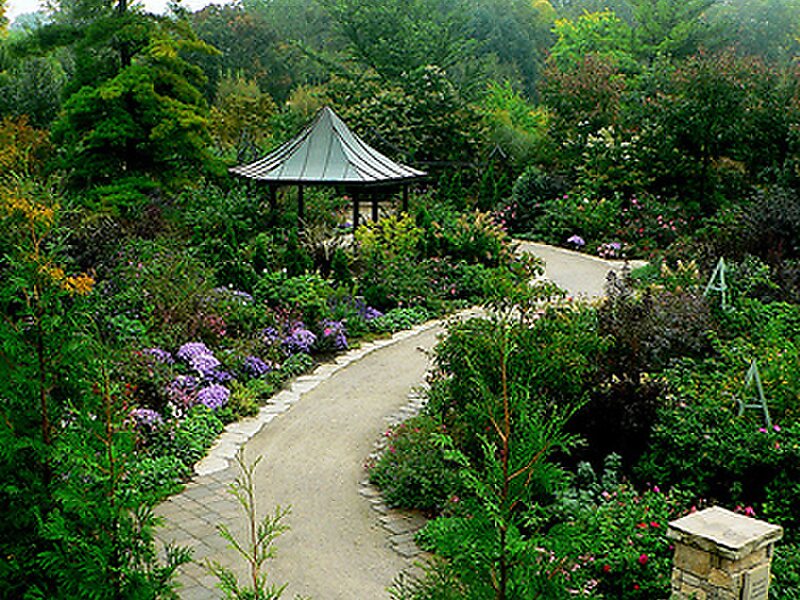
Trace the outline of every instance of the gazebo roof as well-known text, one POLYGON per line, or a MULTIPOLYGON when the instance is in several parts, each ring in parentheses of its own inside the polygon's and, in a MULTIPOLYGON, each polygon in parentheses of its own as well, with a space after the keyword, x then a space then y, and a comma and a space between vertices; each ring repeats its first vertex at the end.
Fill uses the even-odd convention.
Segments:
POLYGON ((230 173, 258 180, 280 184, 325 184, 374 185, 400 183, 426 176, 425 172, 394 162, 368 145, 350 130, 331 108, 326 106, 319 111, 313 121, 298 135, 261 159, 251 163, 231 168, 230 173))

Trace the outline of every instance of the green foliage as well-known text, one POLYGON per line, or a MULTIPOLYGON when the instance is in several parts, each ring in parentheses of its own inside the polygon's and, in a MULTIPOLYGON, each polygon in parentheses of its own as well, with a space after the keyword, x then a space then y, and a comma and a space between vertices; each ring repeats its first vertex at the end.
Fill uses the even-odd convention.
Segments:
POLYGON ((186 465, 191 466, 204 457, 206 453, 223 429, 223 424, 211 410, 201 405, 196 405, 190 409, 187 415, 175 428, 174 434, 163 440, 160 448, 154 449, 154 453, 161 455, 173 455, 186 465))
POLYGON ((368 325, 370 330, 380 333, 388 332, 392 333, 410 328, 429 319, 431 314, 423 307, 410 307, 408 308, 393 308, 383 315, 371 320, 368 325))
POLYGON ((637 55, 645 60, 658 56, 683 57, 690 56, 698 51, 709 36, 709 28, 704 17, 710 7, 719 3, 715 0, 629 0, 635 25, 633 32, 633 46, 637 55))
POLYGON ((557 13, 548 0, 485 0, 471 3, 468 8, 472 11, 470 26, 470 37, 478 42, 475 52, 487 62, 486 71, 495 77, 514 82, 528 96, 534 96, 547 51, 553 40, 552 27, 557 13))
POLYGON ((224 151, 232 149, 237 150, 237 160, 256 158, 251 150, 250 157, 244 153, 254 146, 258 149, 268 146, 271 139, 271 118, 277 111, 277 107, 270 96, 260 91, 255 81, 246 79, 241 75, 223 77, 218 83, 210 115, 210 133, 219 148, 224 151))
POLYGON ((439 238, 438 243, 440 255, 450 257, 455 260, 462 260, 470 264, 482 264, 495 267, 507 263, 511 256, 510 242, 506 233, 494 220, 493 216, 488 213, 478 211, 457 216, 451 214, 445 214, 443 219, 433 222, 434 236, 439 238))
POLYGON ((782 543, 776 546, 771 568, 772 578, 769 594, 780 600, 796 600, 800 595, 800 560, 798 560, 798 547, 796 543, 782 543))
POLYGON ((296 353, 288 357, 284 362, 281 370, 287 378, 289 378, 303 374, 310 370, 314 364, 314 360, 310 355, 303 353, 296 353))
POLYGON ((745 3, 715 3, 707 13, 706 18, 713 29, 726 32, 726 38, 735 40, 737 52, 752 56, 760 56, 772 63, 784 64, 797 54, 799 49, 796 34, 800 25, 800 3, 796 0, 752 0, 745 3))
MULTIPOLYGON (((474 355, 463 356, 461 371, 449 370, 458 388, 471 387, 472 393, 461 410, 486 424, 472 433, 472 440, 480 440, 480 452, 465 454, 459 446, 465 441, 461 434, 454 438, 443 437, 442 442, 448 450, 445 456, 459 464, 463 486, 470 493, 451 510, 456 514, 429 522, 424 531, 424 542, 448 560, 466 591, 466 598, 535 598, 559 588, 536 558, 537 536, 529 531, 535 524, 527 510, 548 501, 563 481, 563 470, 551 460, 556 452, 567 453, 578 441, 564 432, 564 425, 581 401, 553 402, 551 393, 541 391, 538 365, 527 364, 528 353, 521 343, 519 323, 489 321, 490 337, 480 348, 482 352, 480 363, 474 355)), ((447 414, 445 422, 453 418, 447 414)))
POLYGON ((518 393, 516 410, 530 418, 549 407, 572 411, 583 404, 599 373, 597 354, 603 351, 606 343, 598 333, 594 311, 585 307, 545 309, 545 314, 529 323, 511 323, 506 333, 492 320, 474 319, 450 326, 447 338, 436 348, 436 365, 448 376, 436 382, 434 388, 441 388, 428 400, 431 414, 438 415, 461 448, 466 449, 474 460, 479 454, 478 441, 492 422, 501 420, 497 413, 487 414, 485 394, 500 395, 504 384, 501 370, 500 335, 507 335, 515 351, 508 356, 507 370, 508 384, 518 393), (482 386, 477 387, 473 381, 475 372, 480 373, 482 386))
POLYGON ((336 23, 340 33, 348 41, 348 49, 357 60, 387 80, 396 80, 406 74, 430 65, 445 69, 455 66, 468 56, 469 43, 465 34, 465 3, 460 0, 447 0, 440 2, 429 0, 390 0, 377 4, 356 0, 327 0, 324 4, 336 23))
POLYGON ((631 68, 633 63, 630 40, 630 30, 626 23, 609 10, 599 12, 585 13, 576 19, 561 19, 556 21, 555 28, 557 39, 551 50, 551 60, 562 69, 577 68, 588 56, 594 56, 624 70, 631 68))
POLYGON ((488 127, 491 141, 511 158, 516 166, 523 166, 536 157, 541 157, 547 153, 547 131, 550 117, 545 108, 532 105, 508 83, 503 85, 492 81, 487 92, 481 101, 481 111, 488 127))
POLYGON ((208 326, 206 298, 212 296, 213 282, 204 264, 183 249, 165 240, 132 242, 122 250, 118 263, 107 284, 113 293, 108 299, 103 301, 105 314, 109 320, 110 331, 120 342, 131 335, 139 335, 142 326, 153 342, 165 342, 169 347, 174 340, 187 339, 202 335, 213 341, 219 334, 219 330, 208 326))
POLYGON ((612 59, 600 55, 588 54, 575 64, 562 66, 553 61, 546 70, 541 92, 544 102, 553 112, 552 133, 562 148, 556 159, 569 164, 583 154, 589 136, 604 128, 614 127, 618 124, 623 94, 627 87, 626 79, 612 59))
POLYGON ((480 149, 483 137, 481 119, 474 107, 466 103, 443 69, 432 65, 426 65, 403 73, 401 79, 385 82, 369 71, 363 77, 343 77, 332 80, 326 88, 326 96, 349 126, 366 141, 392 158, 405 161, 455 161, 461 163, 471 161, 480 149))
POLYGON ((257 233, 268 216, 267 207, 255 190, 244 185, 235 185, 226 190, 210 183, 201 186, 188 189, 184 192, 180 206, 182 221, 188 230, 192 246, 199 249, 206 263, 213 266, 218 281, 223 284, 230 284, 239 289, 252 290, 258 275, 265 270, 277 267, 279 246, 274 233, 257 233))
POLYGON ((12 68, 4 72, 0 72, 0 115, 20 117, 26 115, 35 127, 46 127, 54 120, 61 106, 61 95, 67 76, 64 65, 55 58, 32 56, 15 62, 12 68))
POLYGON ((53 126, 53 136, 64 149, 63 165, 74 182, 80 184, 109 183, 119 178, 134 175, 154 177, 169 187, 194 178, 198 170, 211 165, 207 149, 208 136, 205 109, 197 86, 202 82, 202 73, 183 58, 181 53, 210 51, 209 47, 197 40, 190 31, 172 26, 166 21, 152 24, 150 38, 135 63, 124 64, 118 73, 94 87, 87 85, 72 95, 65 104, 63 113, 53 126))
MULTIPOLYGON (((665 494, 656 489, 638 493, 628 485, 604 481, 601 490, 594 498, 584 497, 583 501, 573 504, 568 516, 549 531, 547 545, 555 557, 559 557, 570 571, 570 587, 601 597, 628 599, 664 598, 669 596, 673 552, 671 541, 666 537, 667 523, 680 516, 681 496, 675 493, 665 494)), ((592 470, 589 466, 587 470, 591 486, 597 487, 592 470)))
POLYGON ((190 551, 183 549, 167 549, 166 565, 159 565, 153 537, 155 518, 146 502, 151 499, 150 490, 126 485, 128 479, 145 481, 135 469, 133 449, 135 438, 128 417, 128 410, 121 396, 102 386, 98 393, 82 398, 83 407, 73 413, 74 421, 63 430, 56 443, 58 476, 63 480, 54 492, 55 509, 48 514, 42 526, 41 536, 50 542, 51 548, 40 553, 41 567, 50 573, 59 595, 70 598, 115 598, 160 597, 171 592, 173 579, 179 566, 189 561, 190 551))
POLYGON ((557 181, 537 165, 528 166, 515 182, 513 186, 512 196, 509 203, 502 207, 502 213, 510 230, 515 233, 529 233, 533 231, 537 219, 544 215, 546 203, 560 195, 561 189, 557 181))
POLYGON ((230 494, 234 496, 245 514, 249 535, 245 540, 238 539, 225 524, 217 525, 218 532, 247 564, 249 584, 240 584, 234 571, 216 561, 206 563, 206 569, 219 580, 219 586, 228 600, 276 600, 281 597, 286 585, 280 586, 269 582, 267 573, 264 569, 267 562, 275 556, 274 541, 289 528, 280 522, 289 514, 289 510, 277 507, 272 515, 268 515, 259 520, 256 503, 256 492, 254 474, 261 457, 257 458, 252 464, 247 465, 241 453, 236 456, 241 475, 229 487, 230 494))
POLYGON ((332 296, 334 291, 329 281, 316 274, 290 277, 283 271, 263 274, 255 287, 255 295, 257 299, 266 301, 270 306, 280 307, 300 313, 309 326, 314 327, 328 314, 328 299, 332 296))
POLYGON ((137 456, 134 460, 134 474, 130 480, 130 487, 146 498, 149 503, 154 503, 170 495, 180 492, 183 488, 183 482, 193 475, 191 465, 184 463, 177 456, 169 455, 161 456, 137 456))
POLYGON ((436 420, 426 416, 419 416, 410 419, 402 424, 387 431, 385 435, 387 447, 379 460, 370 470, 370 481, 380 489, 384 500, 391 506, 421 510, 433 514, 441 512, 459 489, 456 465, 447 461, 437 437, 444 429, 436 420))

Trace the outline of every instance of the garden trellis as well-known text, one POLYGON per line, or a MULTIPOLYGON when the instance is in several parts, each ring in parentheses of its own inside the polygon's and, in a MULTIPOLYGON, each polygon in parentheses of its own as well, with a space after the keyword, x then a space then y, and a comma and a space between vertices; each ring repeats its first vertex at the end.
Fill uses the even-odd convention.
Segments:
POLYGON ((746 375, 745 382, 742 394, 744 398, 736 397, 738 408, 738 415, 741 417, 746 409, 753 409, 760 410, 763 416, 766 428, 771 429, 772 425, 767 403, 764 393, 760 375, 758 368, 756 359, 754 358, 751 363, 746 375))
POLYGON ((404 212, 408 209, 408 184, 425 178, 427 173, 393 161, 368 145, 350 130, 332 109, 326 106, 321 109, 309 125, 296 136, 259 160, 229 169, 232 174, 264 182, 269 186, 271 208, 275 210, 277 203, 276 196, 278 187, 296 185, 298 189, 298 220, 301 228, 304 218, 304 187, 310 185, 328 185, 343 188, 353 199, 353 228, 358 226, 360 200, 366 195, 372 202, 372 219, 377 221, 379 196, 388 194, 402 187, 404 212))
POLYGON ((726 281, 727 266, 722 256, 718 262, 712 275, 708 282, 704 292, 704 296, 708 297, 711 292, 719 292, 721 300, 721 307, 725 310, 729 309, 729 302, 728 287, 726 281))

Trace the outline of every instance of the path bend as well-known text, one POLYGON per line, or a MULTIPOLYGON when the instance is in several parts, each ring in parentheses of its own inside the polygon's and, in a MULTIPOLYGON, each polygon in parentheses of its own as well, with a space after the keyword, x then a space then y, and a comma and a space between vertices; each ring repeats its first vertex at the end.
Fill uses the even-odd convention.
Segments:
MULTIPOLYGON (((428 351, 432 349, 442 328, 438 323, 392 341, 333 372, 323 364, 319 372, 326 372, 313 389, 303 392, 288 412, 276 411, 276 416, 244 445, 247 461, 263 456, 255 475, 260 515, 278 506, 292 508, 286 521, 291 529, 276 540, 277 557, 267 564, 273 583, 288 583, 284 598, 290 599, 298 594, 318 600, 381 600, 389 598, 387 590, 398 573, 412 564, 391 549, 387 535, 367 500, 359 492, 359 483, 364 477, 363 464, 389 417, 408 403, 408 393, 420 384, 429 366, 428 351)), ((215 531, 216 524, 224 523, 236 534, 244 535, 243 515, 226 489, 237 473, 235 464, 196 477, 181 494, 172 497, 156 508, 164 523, 159 539, 193 547, 196 561, 216 560, 244 575, 244 565, 215 531)), ((543 245, 523 242, 519 248, 546 260, 546 276, 573 295, 594 298, 601 295, 608 270, 620 270, 622 265, 543 245)), ((182 568, 180 597, 186 600, 208 600, 222 597, 215 580, 197 563, 182 568)))

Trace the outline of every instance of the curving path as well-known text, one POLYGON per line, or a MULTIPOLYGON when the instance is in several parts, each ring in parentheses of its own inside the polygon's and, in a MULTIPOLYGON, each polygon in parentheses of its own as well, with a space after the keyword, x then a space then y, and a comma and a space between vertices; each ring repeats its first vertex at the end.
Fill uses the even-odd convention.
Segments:
MULTIPOLYGON (((412 565, 390 547, 387 531, 381 526, 371 505, 359 491, 364 475, 363 464, 389 417, 407 404, 410 390, 420 384, 430 363, 426 351, 434 346, 442 325, 433 323, 351 352, 330 365, 323 365, 312 375, 297 379, 291 391, 280 394, 258 417, 229 427, 208 458, 198 465, 198 474, 183 492, 162 503, 156 511, 165 523, 159 534, 160 540, 195 547, 195 560, 214 559, 244 574, 244 564, 215 532, 217 523, 226 523, 235 534, 244 532, 242 513, 225 488, 238 474, 229 460, 242 444, 248 461, 264 456, 256 474, 260 515, 278 505, 292 508, 286 522, 291 529, 277 539, 277 557, 267 565, 274 583, 288 583, 285 599, 299 594, 319 600, 388 599, 386 590, 398 573, 412 565)), ((607 272, 622 265, 525 241, 520 248, 546 260, 546 275, 574 295, 592 298, 600 296, 607 272)), ((214 579, 195 563, 182 569, 180 597, 189 600, 221 598, 214 579)))

